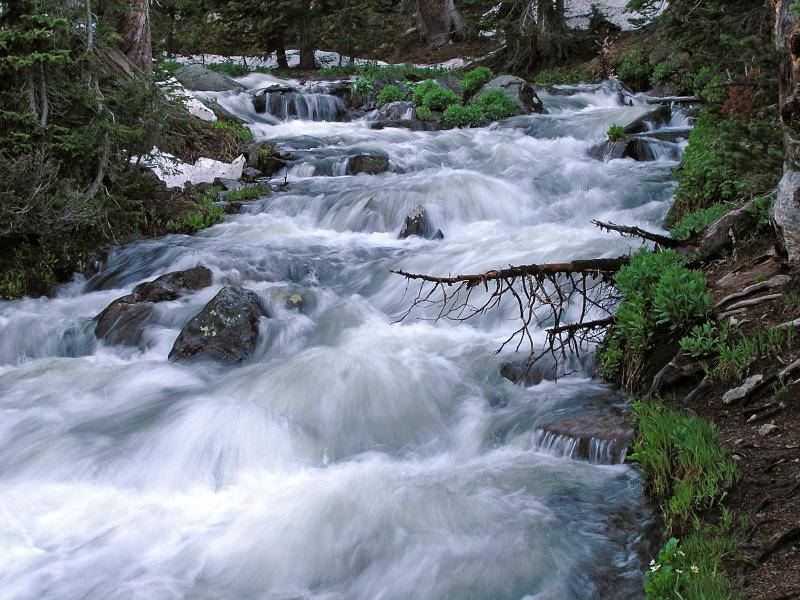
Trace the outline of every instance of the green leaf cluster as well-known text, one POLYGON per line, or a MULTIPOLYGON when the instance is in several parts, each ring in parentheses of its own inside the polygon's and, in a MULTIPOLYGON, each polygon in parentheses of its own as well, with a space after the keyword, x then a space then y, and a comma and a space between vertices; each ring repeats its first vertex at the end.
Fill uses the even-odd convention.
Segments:
POLYGON ((513 116, 519 113, 519 108, 516 103, 512 100, 504 90, 498 89, 491 89, 483 93, 478 97, 472 101, 472 105, 480 107, 488 121, 494 121, 513 116))
POLYGON ((406 93, 401 90, 397 85, 389 84, 382 88, 377 97, 377 102, 379 107, 392 102, 401 101, 406 99, 406 93))
POLYGON ((451 127, 463 127, 467 126, 478 127, 485 125, 487 121, 487 117, 484 111, 481 107, 474 104, 465 105, 456 104, 452 104, 445 109, 443 115, 443 119, 445 124, 451 127))
POLYGON ((487 83, 492 80, 493 74, 490 69, 481 66, 464 73, 459 82, 460 88, 464 94, 469 95, 474 93, 487 83))

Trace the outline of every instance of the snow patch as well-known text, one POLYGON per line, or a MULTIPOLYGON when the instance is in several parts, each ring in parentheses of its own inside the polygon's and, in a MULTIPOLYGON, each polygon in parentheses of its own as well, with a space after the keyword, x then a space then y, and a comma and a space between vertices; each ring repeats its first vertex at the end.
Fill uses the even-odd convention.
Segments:
POLYGON ((148 155, 142 157, 142 164, 153 171, 160 180, 166 183, 168 188, 182 188, 187 184, 212 183, 216 178, 239 179, 246 163, 246 158, 242 154, 231 163, 225 162, 203 157, 199 158, 193 165, 179 160, 175 156, 161 151, 155 146, 148 155))

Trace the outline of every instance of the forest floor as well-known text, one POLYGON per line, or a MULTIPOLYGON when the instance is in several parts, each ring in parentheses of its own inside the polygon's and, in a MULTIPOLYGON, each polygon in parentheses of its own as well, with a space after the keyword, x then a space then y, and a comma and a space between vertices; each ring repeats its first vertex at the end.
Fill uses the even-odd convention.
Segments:
MULTIPOLYGON (((694 399, 687 402, 685 398, 698 384, 702 374, 684 381, 664 396, 673 406, 689 408, 718 427, 721 442, 737 463, 739 478, 723 503, 738 516, 745 516, 749 525, 736 532, 742 548, 741 555, 726 565, 729 575, 742 589, 747 598, 755 600, 800 600, 800 379, 789 385, 769 383, 780 371, 800 358, 800 333, 779 346, 766 344, 764 349, 747 368, 724 381, 717 381, 694 399), (723 403, 724 393, 741 385, 746 377, 763 374, 765 383, 745 398, 730 404, 723 403)), ((771 297, 765 301, 744 309, 734 317, 744 335, 751 340, 763 339, 770 328, 800 318, 800 270, 788 268, 774 251, 774 240, 771 233, 740 242, 735 252, 710 264, 704 269, 715 303, 747 287, 783 274, 791 279, 777 290, 753 293, 750 298, 771 297)), ((650 356, 650 375, 678 352, 678 343, 672 340, 650 356)), ((788 381, 798 378, 796 373, 788 381)))

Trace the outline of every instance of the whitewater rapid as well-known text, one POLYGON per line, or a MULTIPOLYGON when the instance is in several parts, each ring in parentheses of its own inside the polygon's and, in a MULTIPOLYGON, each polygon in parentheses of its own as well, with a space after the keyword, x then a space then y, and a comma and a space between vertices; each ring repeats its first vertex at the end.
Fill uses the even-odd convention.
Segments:
POLYGON ((298 120, 268 124, 239 96, 220 94, 220 103, 251 121, 256 138, 272 140, 296 158, 287 171, 289 185, 195 236, 174 235, 114 249, 97 275, 62 286, 54 297, 0 302, 0 599, 415 600, 544 600, 640 598, 644 530, 654 516, 642 498, 639 476, 629 466, 570 458, 563 445, 542 444, 541 422, 624 410, 626 398, 584 373, 527 387, 513 385, 498 373, 511 352, 494 353, 516 324, 509 305, 468 324, 414 319, 392 323, 408 306, 404 281, 389 269, 445 274, 535 262, 626 254, 635 242, 603 234, 589 223, 594 218, 657 229, 672 197, 671 171, 677 163, 666 155, 653 162, 597 161, 586 156, 612 123, 626 124, 653 108, 642 102, 624 107, 612 85, 576 87, 541 96, 551 114, 519 117, 486 128, 430 132, 370 128, 365 124, 298 120), (270 306, 253 358, 238 367, 168 362, 167 355, 182 326, 227 282, 254 290, 270 306), (94 338, 92 317, 143 280, 197 264, 213 270, 214 285, 174 301, 160 302, 138 348, 103 345, 94 338), (381 175, 343 176, 342 162, 359 151, 388 154, 391 170, 381 175), (444 240, 396 237, 404 219, 417 205, 424 205, 444 240), (303 296, 303 311, 286 309, 280 299, 287 293, 303 296))

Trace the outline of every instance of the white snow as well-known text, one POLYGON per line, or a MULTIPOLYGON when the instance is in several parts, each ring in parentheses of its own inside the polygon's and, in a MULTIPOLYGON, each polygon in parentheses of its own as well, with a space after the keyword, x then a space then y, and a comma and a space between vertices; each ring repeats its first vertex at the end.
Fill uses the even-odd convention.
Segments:
POLYGON ((148 155, 142 157, 142 164, 149 168, 170 188, 183 188, 187 182, 192 184, 205 183, 212 183, 217 177, 233 179, 240 179, 246 160, 242 154, 231 163, 201 157, 193 165, 181 161, 172 155, 161 151, 155 146, 148 155))

